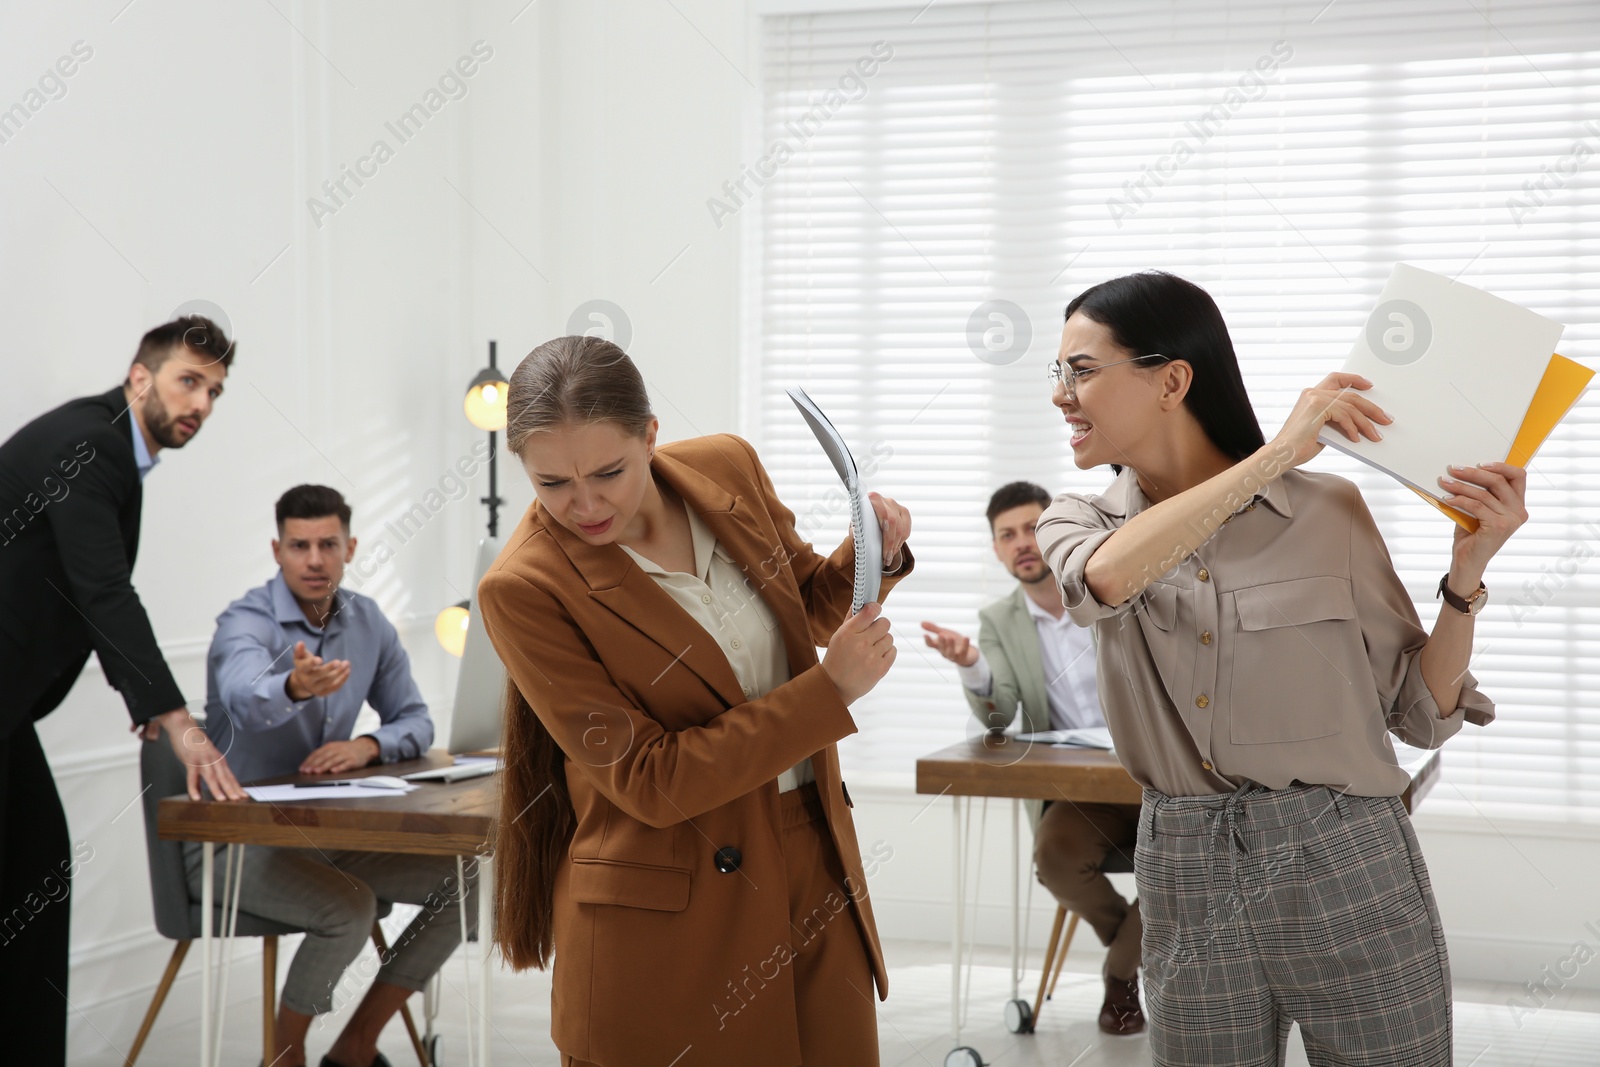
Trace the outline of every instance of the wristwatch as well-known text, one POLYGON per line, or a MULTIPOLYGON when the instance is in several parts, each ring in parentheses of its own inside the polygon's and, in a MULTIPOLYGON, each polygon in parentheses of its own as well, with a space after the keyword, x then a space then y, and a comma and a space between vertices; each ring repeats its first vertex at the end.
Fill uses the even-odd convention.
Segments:
POLYGON ((1487 589, 1480 580, 1477 590, 1465 599, 1461 598, 1447 586, 1448 572, 1440 581, 1436 600, 1441 594, 1445 601, 1458 611, 1468 615, 1476 615, 1482 608, 1487 601, 1487 589))

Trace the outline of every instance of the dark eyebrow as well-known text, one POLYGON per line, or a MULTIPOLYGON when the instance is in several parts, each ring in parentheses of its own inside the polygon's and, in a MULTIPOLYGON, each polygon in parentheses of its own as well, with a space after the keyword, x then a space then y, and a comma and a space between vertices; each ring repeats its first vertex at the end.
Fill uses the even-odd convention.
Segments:
MULTIPOLYGON (((611 470, 623 464, 624 458, 620 458, 604 465, 589 473, 586 477, 592 477, 611 470)), ((535 472, 536 476, 542 479, 551 480, 561 480, 563 476, 550 475, 539 472, 535 472)))
POLYGON ((1096 358, 1091 355, 1080 353, 1067 357, 1065 361, 1070 365, 1076 365, 1075 361, 1084 360, 1092 360, 1096 358))

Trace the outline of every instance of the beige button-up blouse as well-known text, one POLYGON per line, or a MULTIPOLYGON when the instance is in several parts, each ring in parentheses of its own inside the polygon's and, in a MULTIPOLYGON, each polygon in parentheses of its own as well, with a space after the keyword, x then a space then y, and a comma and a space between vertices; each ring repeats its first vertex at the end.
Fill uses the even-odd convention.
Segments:
MULTIPOLYGON (((728 555, 693 507, 686 507, 695 557, 695 575, 679 571, 669 572, 628 546, 619 546, 707 631, 707 640, 714 640, 734 671, 746 699, 756 699, 789 680, 786 646, 778 621, 761 596, 748 586, 743 569, 728 555)), ((779 792, 787 791, 816 778, 809 757, 778 775, 779 792)))
POLYGON ((1096 626, 1098 689, 1119 758, 1134 780, 1171 797, 1229 792, 1249 779, 1276 790, 1294 783, 1325 784, 1358 795, 1400 795, 1409 783, 1389 740, 1389 732, 1418 747, 1436 748, 1468 721, 1484 726, 1494 718, 1494 706, 1470 672, 1464 674, 1457 707, 1443 717, 1421 674, 1419 654, 1428 637, 1355 483, 1335 475, 1291 468, 1231 515, 1197 551, 1130 600, 1111 608, 1097 601, 1084 582, 1086 560, 1119 526, 1151 504, 1127 466, 1101 495, 1059 494, 1041 516, 1035 531, 1041 551, 1061 586, 1067 612, 1077 624, 1096 626))

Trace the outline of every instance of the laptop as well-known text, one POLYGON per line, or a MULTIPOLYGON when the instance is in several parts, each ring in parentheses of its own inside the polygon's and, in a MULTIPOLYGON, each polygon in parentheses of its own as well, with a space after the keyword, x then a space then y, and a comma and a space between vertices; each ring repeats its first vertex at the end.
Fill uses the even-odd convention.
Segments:
POLYGON ((499 747, 506 674, 487 633, 476 602, 476 586, 498 556, 501 546, 497 539, 487 538, 479 542, 473 574, 473 599, 469 607, 469 622, 457 683, 446 749, 455 759, 454 765, 410 773, 402 777, 409 781, 455 781, 491 774, 499 767, 498 756, 484 754, 499 747))

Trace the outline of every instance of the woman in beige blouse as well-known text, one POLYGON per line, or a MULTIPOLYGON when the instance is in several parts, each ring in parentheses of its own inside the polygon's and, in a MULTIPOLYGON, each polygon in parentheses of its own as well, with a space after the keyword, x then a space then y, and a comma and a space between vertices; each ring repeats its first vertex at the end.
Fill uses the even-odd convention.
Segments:
MULTIPOLYGON (((851 616, 855 558, 849 536, 826 557, 801 538, 752 447, 723 433, 656 445, 657 424, 638 368, 620 348, 594 337, 564 337, 539 345, 509 380, 507 442, 530 476, 536 497, 477 589, 488 634, 508 672, 495 895, 497 938, 514 968, 553 966, 552 1035, 566 1067, 809 1065, 876 1067, 878 1055, 873 993, 887 994, 887 975, 867 893, 867 878, 894 850, 876 841, 865 858, 858 845, 834 743, 857 729, 848 707, 881 680, 896 656, 888 621, 876 603, 851 616)), ((912 570, 909 514, 891 499, 872 495, 883 532, 884 594, 912 570)))
POLYGON ((1480 521, 1474 533, 1457 526, 1433 632, 1424 631, 1359 489, 1345 478, 1298 468, 1322 450, 1316 434, 1327 423, 1349 438, 1379 440, 1390 417, 1361 393, 1371 382, 1340 372, 1305 390, 1274 440, 1266 441, 1252 410, 1222 316, 1205 291, 1168 273, 1146 272, 1098 284, 1069 303, 1058 359, 1051 364, 1052 401, 1064 414, 1077 467, 1111 464, 1117 475, 1103 494, 1060 494, 1038 520, 1037 537, 1075 622, 1096 626, 1101 699, 1122 763, 1145 790, 1135 863, 1144 924, 1142 964, 1155 1064, 1280 1064, 1291 1023, 1298 1022, 1311 1064, 1449 1064, 1451 990, 1445 944, 1425 865, 1399 796, 1409 780, 1395 759, 1389 733, 1415 746, 1436 747, 1468 722, 1487 725, 1495 711, 1467 668, 1484 566, 1526 518, 1524 469, 1493 461, 1440 473, 1444 500, 1480 521))

